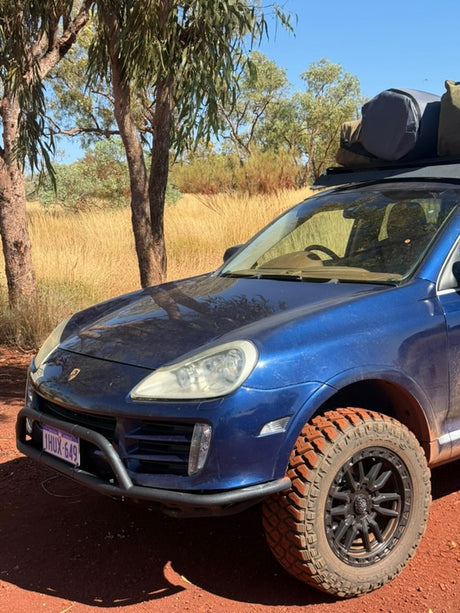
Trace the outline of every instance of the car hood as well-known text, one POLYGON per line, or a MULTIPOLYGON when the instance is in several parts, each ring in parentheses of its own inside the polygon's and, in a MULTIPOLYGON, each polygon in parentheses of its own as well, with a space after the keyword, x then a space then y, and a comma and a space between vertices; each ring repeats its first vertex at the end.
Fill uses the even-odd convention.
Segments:
POLYGON ((263 332, 276 330, 277 320, 281 317, 283 322, 312 317, 318 312, 359 299, 370 294, 391 289, 383 286, 334 283, 318 283, 263 279, 237 279, 208 275, 143 290, 88 309, 75 316, 67 326, 60 347, 65 350, 106 360, 147 368, 152 370, 206 347, 238 339, 257 339, 263 332))

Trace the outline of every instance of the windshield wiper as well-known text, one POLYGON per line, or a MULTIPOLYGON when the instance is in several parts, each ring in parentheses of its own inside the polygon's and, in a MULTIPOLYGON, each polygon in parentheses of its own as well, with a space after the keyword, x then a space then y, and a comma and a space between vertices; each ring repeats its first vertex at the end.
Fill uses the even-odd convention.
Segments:
POLYGON ((364 279, 356 279, 346 278, 342 279, 340 278, 330 279, 331 282, 342 283, 362 284, 369 285, 375 285, 398 286, 400 283, 400 281, 395 279, 390 279, 386 280, 371 278, 366 280, 364 279))
POLYGON ((310 275, 306 271, 298 270, 283 270, 282 272, 278 272, 275 270, 260 270, 237 271, 232 273, 228 272, 221 275, 222 277, 233 278, 264 279, 279 280, 301 282, 313 282, 320 283, 329 282, 333 279, 328 275, 324 276, 310 275))
POLYGON ((271 271, 249 271, 226 272, 221 275, 223 277, 229 278, 272 279, 278 280, 301 281, 305 280, 300 271, 296 271, 295 274, 288 272, 279 272, 279 273, 271 271))
POLYGON ((328 272, 337 273, 337 271, 332 271, 323 266, 320 270, 289 270, 277 271, 272 269, 262 270, 246 270, 222 273, 221 277, 234 278, 267 279, 320 283, 349 283, 373 285, 382 285, 397 286, 400 280, 393 277, 386 278, 385 275, 378 275, 374 276, 369 272, 369 277, 361 276, 361 277, 343 274, 339 275, 335 274, 327 274, 328 272))

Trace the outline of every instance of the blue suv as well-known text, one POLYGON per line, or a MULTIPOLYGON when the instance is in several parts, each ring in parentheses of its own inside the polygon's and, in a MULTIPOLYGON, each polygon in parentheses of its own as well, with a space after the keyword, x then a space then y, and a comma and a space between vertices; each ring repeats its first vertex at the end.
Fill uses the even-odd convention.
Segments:
POLYGON ((319 181, 330 187, 287 211, 245 245, 227 250, 222 267, 210 274, 149 288, 102 303, 69 317, 49 336, 30 365, 25 405, 17 417, 17 446, 23 453, 104 494, 158 503, 166 513, 179 516, 233 513, 262 501, 263 523, 269 545, 282 567, 302 581, 343 598, 369 592, 395 577, 413 555, 425 528, 430 502, 430 467, 460 458, 460 165, 442 163, 425 166, 391 167, 352 172, 330 171, 319 181))

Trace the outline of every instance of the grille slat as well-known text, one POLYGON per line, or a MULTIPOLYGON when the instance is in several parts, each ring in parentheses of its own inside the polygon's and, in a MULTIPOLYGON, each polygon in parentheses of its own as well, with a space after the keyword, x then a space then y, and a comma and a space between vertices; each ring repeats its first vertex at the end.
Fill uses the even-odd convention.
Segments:
POLYGON ((147 444, 151 442, 166 443, 190 444, 190 438, 183 435, 174 436, 174 435, 166 436, 168 435, 144 435, 139 433, 134 435, 132 434, 125 434, 125 440, 130 441, 143 441, 147 444))
POLYGON ((136 472, 159 474, 187 474, 190 448, 194 424, 188 423, 155 422, 143 421, 124 435, 129 458, 129 467, 136 472))
POLYGON ((109 441, 113 442, 115 436, 116 420, 114 417, 72 410, 68 409, 44 399, 40 399, 39 408, 42 413, 55 417, 69 423, 86 427, 101 434, 106 437, 109 441))
POLYGON ((171 454, 165 454, 163 455, 159 454, 155 454, 155 460, 152 459, 153 456, 149 458, 142 454, 129 453, 129 460, 139 460, 143 462, 158 463, 163 463, 184 464, 184 458, 179 456, 175 456, 171 454))

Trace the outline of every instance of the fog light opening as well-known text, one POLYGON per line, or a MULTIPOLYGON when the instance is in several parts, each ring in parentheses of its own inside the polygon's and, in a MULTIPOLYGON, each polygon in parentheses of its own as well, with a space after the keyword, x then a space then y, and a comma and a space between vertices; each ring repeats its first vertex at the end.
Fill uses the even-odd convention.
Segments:
POLYGON ((25 422, 25 426, 26 434, 30 436, 32 435, 33 427, 33 421, 31 418, 27 417, 26 416, 25 422))
POLYGON ((190 476, 201 470, 205 463, 209 451, 212 431, 212 427, 210 425, 202 423, 197 423, 194 427, 191 443, 188 466, 188 475, 190 476))
POLYGON ((285 431, 290 418, 289 416, 272 421, 268 422, 264 425, 260 431, 259 436, 264 436, 279 433, 285 431))
POLYGON ((25 398, 25 407, 28 408, 32 408, 33 406, 33 393, 32 386, 31 386, 29 378, 28 378, 26 383, 25 398))

